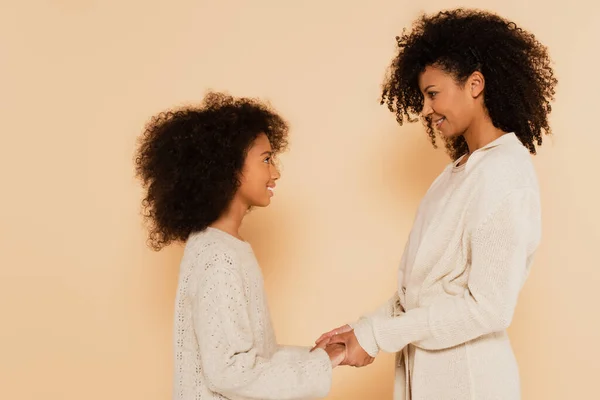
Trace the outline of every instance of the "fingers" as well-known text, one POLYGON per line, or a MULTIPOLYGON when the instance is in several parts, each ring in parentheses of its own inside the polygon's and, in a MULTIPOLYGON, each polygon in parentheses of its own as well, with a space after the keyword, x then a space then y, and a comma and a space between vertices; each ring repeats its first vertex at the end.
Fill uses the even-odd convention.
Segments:
POLYGON ((343 362, 346 356, 346 351, 345 346, 338 344, 328 345, 325 349, 329 356, 333 367, 335 368, 343 362))
POLYGON ((332 336, 329 340, 329 344, 342 344, 346 345, 346 341, 347 339, 346 334, 337 334, 339 335, 332 336))
POLYGON ((330 340, 329 339, 325 339, 316 343, 316 345, 309 351, 311 352, 318 348, 326 349, 324 348, 329 344, 330 340))
POLYGON ((316 343, 318 343, 326 339, 327 339, 336 334, 337 329, 335 329, 321 335, 315 342, 316 343))
POLYGON ((348 365, 356 367, 363 367, 369 365, 374 361, 374 357, 371 357, 360 345, 356 339, 353 331, 341 334, 332 337, 329 342, 329 345, 338 344, 344 344, 346 348, 346 358, 340 365, 348 365))
POLYGON ((314 342, 316 343, 320 342, 323 340, 339 334, 348 332, 349 331, 353 329, 350 326, 346 324, 346 325, 341 326, 323 334, 314 342))
POLYGON ((344 360, 344 362, 351 366, 356 367, 358 368, 367 366, 371 364, 374 360, 374 358, 370 357, 369 357, 365 359, 358 359, 350 357, 347 356, 346 360, 344 360))
POLYGON ((362 362, 355 366, 358 367, 363 367, 371 364, 374 360, 374 358, 370 357, 365 358, 362 362))

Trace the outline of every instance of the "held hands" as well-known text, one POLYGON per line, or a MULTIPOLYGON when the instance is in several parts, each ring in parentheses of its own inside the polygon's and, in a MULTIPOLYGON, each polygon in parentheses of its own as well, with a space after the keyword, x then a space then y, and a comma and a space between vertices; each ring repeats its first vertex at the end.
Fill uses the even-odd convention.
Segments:
POLYGON ((374 361, 373 357, 369 356, 360 345, 352 329, 348 324, 340 327, 323 334, 316 342, 316 346, 311 351, 317 348, 323 348, 329 355, 333 366, 342 365, 348 365, 356 367, 362 367, 370 364, 374 361))
POLYGON ((331 361, 333 369, 334 368, 341 364, 344 360, 346 356, 346 347, 342 344, 332 344, 325 346, 325 350, 329 356, 331 361))

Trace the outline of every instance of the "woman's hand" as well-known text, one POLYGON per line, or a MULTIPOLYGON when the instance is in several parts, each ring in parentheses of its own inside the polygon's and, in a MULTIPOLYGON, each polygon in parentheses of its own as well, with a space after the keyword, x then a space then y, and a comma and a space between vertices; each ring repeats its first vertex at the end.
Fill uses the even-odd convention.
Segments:
POLYGON ((360 345, 352 329, 350 331, 332 336, 329 342, 328 346, 331 346, 339 344, 345 344, 346 354, 345 359, 339 365, 348 365, 356 367, 362 367, 371 364, 374 360, 360 345))
POLYGON ((352 330, 352 329, 348 324, 341 326, 323 334, 315 341, 315 346, 311 351, 315 349, 316 348, 324 348, 329 342, 331 338, 335 335, 348 332, 352 330))
POLYGON ((341 344, 333 344, 325 347, 324 351, 325 350, 329 356, 331 361, 333 369, 334 368, 341 364, 345 360, 346 356, 346 349, 345 345, 341 344))

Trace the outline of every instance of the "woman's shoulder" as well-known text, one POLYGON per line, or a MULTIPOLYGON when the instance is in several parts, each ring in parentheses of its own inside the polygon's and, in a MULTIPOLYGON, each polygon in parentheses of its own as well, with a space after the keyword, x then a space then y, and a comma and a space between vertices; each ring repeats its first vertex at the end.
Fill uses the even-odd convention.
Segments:
POLYGON ((537 176, 531 155, 525 147, 519 144, 494 147, 487 150, 480 155, 475 166, 477 181, 481 188, 500 194, 520 189, 529 189, 538 190, 538 181, 537 176))
POLYGON ((476 224, 503 204, 510 198, 523 196, 539 206, 539 184, 531 156, 524 146, 514 146, 500 146, 486 150, 471 167, 471 174, 473 178, 470 183, 469 187, 472 194, 470 205, 470 214, 472 221, 476 224))

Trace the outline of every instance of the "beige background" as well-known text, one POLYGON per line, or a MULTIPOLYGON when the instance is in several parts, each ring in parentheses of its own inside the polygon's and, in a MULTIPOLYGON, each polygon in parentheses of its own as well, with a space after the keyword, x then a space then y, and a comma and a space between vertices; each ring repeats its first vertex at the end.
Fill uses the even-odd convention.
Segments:
MULTIPOLYGON (((262 266, 279 341, 289 344, 309 344, 322 331, 353 319, 387 299, 394 289, 396 268, 419 200, 447 160, 442 150, 432 150, 420 124, 398 128, 391 113, 378 104, 381 80, 395 51, 394 36, 421 12, 456 6, 456 1, 366 1, 135 1, 65 0, 22 2, 3 0, 0 6, 0 185, 0 399, 25 399, 168 399, 171 386, 171 320, 181 246, 173 246, 157 254, 145 247, 145 235, 139 214, 140 189, 133 176, 132 157, 137 135, 150 115, 171 106, 200 101, 207 88, 269 99, 292 125, 292 150, 283 157, 284 173, 272 207, 254 212, 246 221, 243 233, 254 246, 262 266)), ((597 376, 600 348, 599 293, 600 194, 597 161, 600 138, 597 126, 599 86, 598 3, 509 0, 480 0, 461 3, 495 10, 534 32, 551 50, 560 84, 552 119, 555 135, 535 160, 541 183, 544 206, 544 238, 530 278, 522 294, 510 334, 521 369, 524 399, 589 399, 597 397, 597 376)), ((390 399, 392 387, 392 355, 382 355, 367 369, 337 369, 331 399, 390 399)))

